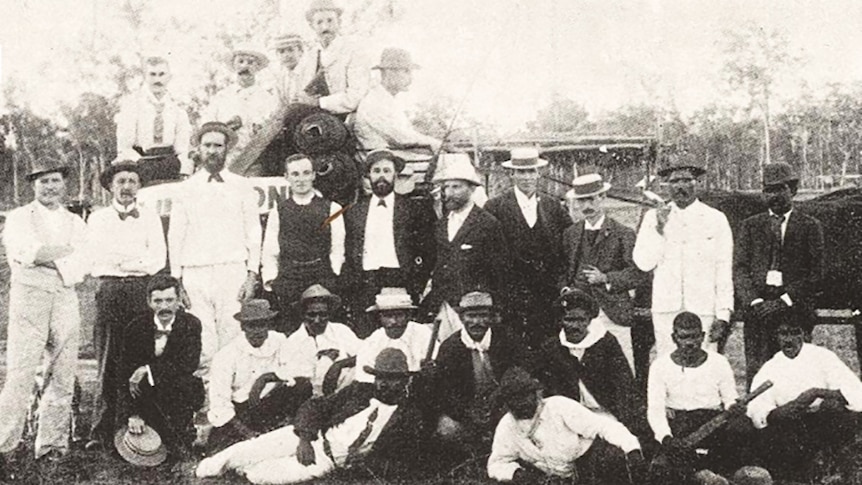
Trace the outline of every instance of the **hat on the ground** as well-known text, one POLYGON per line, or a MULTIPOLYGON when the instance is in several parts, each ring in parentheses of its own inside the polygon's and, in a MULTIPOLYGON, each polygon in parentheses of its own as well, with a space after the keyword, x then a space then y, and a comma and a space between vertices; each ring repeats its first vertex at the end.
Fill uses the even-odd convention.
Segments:
POLYGON ((587 311, 591 318, 598 316, 599 311, 599 307, 594 297, 587 292, 577 288, 567 288, 562 291, 561 295, 557 300, 557 304, 565 311, 581 308, 587 311))
POLYGON ((195 134, 193 139, 196 145, 200 145, 200 142, 203 135, 210 132, 220 132, 226 136, 226 144, 228 149, 233 148, 237 142, 237 137, 236 132, 225 123, 218 121, 209 121, 204 123, 195 134))
POLYGON ((570 189, 566 195, 569 198, 575 199, 593 197, 606 192, 611 189, 611 184, 604 182, 600 174, 594 173, 578 176, 573 179, 571 191, 570 189))
POLYGON ((343 13, 343 9, 337 6, 333 0, 312 0, 306 12, 305 16, 307 21, 311 22, 313 14, 319 11, 335 11, 339 16, 343 13))
POLYGON ((403 49, 390 47, 383 50, 380 62, 371 68, 380 70, 387 69, 408 69, 406 70, 420 69, 420 66, 414 63, 409 52, 403 49))
POLYGON ((244 302, 242 304, 240 312, 233 315, 235 319, 243 323, 265 321, 269 320, 277 316, 278 312, 271 310, 269 301, 262 299, 252 299, 244 302))
POLYGON ((523 148, 513 148, 511 151, 509 160, 502 162, 502 166, 509 169, 522 170, 539 168, 548 165, 548 161, 539 157, 539 153, 538 149, 531 147, 525 147, 523 148))
POLYGON ((291 32, 281 34, 273 38, 271 42, 272 48, 275 49, 283 48, 292 45, 297 44, 303 46, 304 42, 301 36, 297 33, 291 32))
POLYGON ((131 464, 143 467, 153 467, 163 463, 167 456, 167 450, 158 433, 148 425, 145 424, 142 433, 136 435, 129 432, 127 424, 123 426, 115 433, 114 440, 114 445, 121 457, 131 464))
POLYGON ((762 183, 764 187, 768 186, 792 183, 798 183, 799 178, 794 172, 793 168, 788 164, 784 162, 777 162, 764 165, 763 168, 763 176, 762 183))
POLYGON ((231 61, 238 55, 248 55, 256 58, 258 62, 258 66, 255 72, 259 71, 266 67, 269 63, 269 59, 262 49, 248 43, 243 43, 238 45, 233 50, 230 57, 231 61))
POLYGON ((109 190, 115 175, 121 172, 132 172, 138 174, 140 182, 143 186, 144 182, 143 177, 138 163, 130 160, 122 160, 118 159, 106 168, 99 176, 99 180, 101 185, 104 189, 109 190))
POLYGON ((774 482, 769 472, 763 468, 755 466, 744 466, 736 471, 733 476, 731 483, 734 485, 772 485, 774 482))
POLYGON ((59 161, 51 158, 44 157, 36 160, 32 164, 30 172, 26 176, 27 181, 32 181, 40 176, 47 173, 57 172, 61 173, 64 177, 68 177, 70 171, 70 167, 59 161))
POLYGON ((368 153, 365 162, 366 173, 370 172, 373 165, 378 162, 384 160, 389 160, 393 162, 395 166, 395 170, 396 174, 400 173, 404 168, 406 163, 404 159, 387 149, 377 149, 368 153))
POLYGON ((325 301, 329 306, 330 311, 336 311, 341 305, 342 301, 340 297, 332 293, 326 288, 319 284, 314 284, 306 289, 301 295, 300 300, 300 304, 303 305, 312 301, 325 301))
POLYGON ((518 366, 512 366, 503 375, 500 382, 499 392, 499 396, 502 400, 506 401, 512 398, 541 389, 542 387, 538 380, 534 378, 525 370, 518 366))
POLYGON ((409 377, 415 373, 409 371, 406 355, 400 349, 392 348, 384 348, 377 356, 373 366, 364 366, 364 371, 376 377, 409 377))
POLYGON ((384 311, 389 310, 412 310, 418 308, 413 304, 411 296, 407 292, 405 288, 393 288, 381 288, 380 293, 375 296, 375 304, 365 310, 367 313, 384 311))
POLYGON ((458 305, 455 309, 460 313, 469 310, 487 308, 492 309, 494 308, 492 296, 488 293, 479 291, 473 291, 463 295, 458 305))
POLYGON ((473 166, 469 156, 465 153, 444 153, 439 155, 435 172, 431 182, 440 182, 448 180, 462 180, 476 186, 482 185, 477 173, 473 166))

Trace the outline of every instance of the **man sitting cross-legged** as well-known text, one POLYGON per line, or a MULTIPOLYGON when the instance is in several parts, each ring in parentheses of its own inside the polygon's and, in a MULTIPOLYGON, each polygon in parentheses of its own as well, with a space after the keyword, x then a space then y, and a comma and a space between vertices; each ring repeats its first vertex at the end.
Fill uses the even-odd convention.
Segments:
POLYGON ((379 353, 372 367, 365 367, 365 371, 375 377, 373 386, 357 382, 332 395, 310 400, 300 408, 294 425, 284 427, 251 440, 237 444, 201 462, 196 471, 197 477, 210 477, 219 475, 227 470, 233 470, 245 476, 250 482, 258 484, 282 484, 302 482, 327 475, 337 469, 364 466, 377 478, 390 478, 414 469, 426 456, 420 449, 428 434, 417 405, 424 401, 415 393, 409 392, 412 373, 408 371, 406 355, 398 349, 388 348, 379 353))
POLYGON ((207 415, 209 420, 215 427, 210 435, 207 448, 210 453, 214 453, 232 444, 274 429, 288 416, 292 416, 303 402, 312 396, 312 386, 308 379, 293 379, 280 375, 279 371, 293 356, 286 348, 286 336, 270 329, 277 312, 271 310, 267 300, 254 299, 243 303, 241 311, 234 316, 240 323, 243 334, 237 337, 216 353, 212 363, 209 387, 210 406, 207 415))
POLYGON ((500 395, 509 412, 501 419, 496 429, 491 453, 487 466, 489 477, 497 481, 524 484, 548 483, 548 476, 566 479, 565 483, 610 485, 640 483, 644 473, 645 463, 637 438, 618 422, 606 416, 592 412, 577 402, 564 396, 542 397, 541 384, 519 367, 513 367, 503 376, 500 395))

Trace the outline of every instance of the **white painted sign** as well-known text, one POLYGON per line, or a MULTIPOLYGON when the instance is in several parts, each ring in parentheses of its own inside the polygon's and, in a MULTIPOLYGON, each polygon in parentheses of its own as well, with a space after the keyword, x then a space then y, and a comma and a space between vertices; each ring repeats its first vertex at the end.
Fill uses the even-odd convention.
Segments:
MULTIPOLYGON (((257 194, 258 209, 261 214, 267 213, 276 206, 277 202, 285 199, 289 193, 286 179, 282 177, 247 177, 248 181, 257 194)), ((143 188, 138 192, 138 202, 143 206, 154 207, 161 216, 166 217, 170 215, 172 200, 176 198, 183 186, 182 182, 171 182, 143 188)))

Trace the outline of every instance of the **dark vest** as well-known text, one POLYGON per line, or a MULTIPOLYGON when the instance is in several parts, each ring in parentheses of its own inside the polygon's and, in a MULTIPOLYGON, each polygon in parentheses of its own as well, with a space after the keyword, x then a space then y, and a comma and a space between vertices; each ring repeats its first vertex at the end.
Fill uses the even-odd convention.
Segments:
POLYGON ((324 223, 329 216, 331 202, 316 195, 308 205, 297 205, 291 197, 279 203, 278 213, 279 217, 279 233, 278 238, 280 250, 279 259, 279 268, 283 270, 300 264, 319 260, 329 266, 329 257, 331 245, 331 226, 324 223))
POLYGON ((522 227, 518 237, 513 240, 515 248, 513 252, 515 259, 513 268, 515 272, 524 275, 537 273, 544 274, 552 269, 548 267, 552 258, 553 252, 545 222, 539 213, 536 223, 531 229, 523 218, 518 219, 522 227))

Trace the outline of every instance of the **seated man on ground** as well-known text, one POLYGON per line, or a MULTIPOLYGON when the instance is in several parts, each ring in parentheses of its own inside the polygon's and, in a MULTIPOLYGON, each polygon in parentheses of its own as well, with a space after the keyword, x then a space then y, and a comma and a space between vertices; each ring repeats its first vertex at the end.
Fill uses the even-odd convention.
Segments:
POLYGON ((487 467, 489 477, 497 481, 524 484, 547 483, 548 476, 567 479, 566 483, 609 485, 640 483, 645 471, 645 464, 638 440, 625 426, 606 416, 592 412, 577 402, 564 396, 542 397, 541 384, 519 367, 512 367, 502 378, 500 396, 508 410, 497 426, 487 467))
POLYGON ((407 477, 427 456, 420 449, 428 434, 417 405, 424 402, 417 393, 408 392, 413 374, 408 369, 407 357, 398 349, 387 348, 380 352, 373 365, 363 369, 375 379, 371 388, 355 383, 333 395, 310 400, 300 408, 294 425, 284 427, 251 440, 237 444, 201 462, 196 471, 197 477, 213 477, 232 469, 253 483, 282 484, 301 482, 324 476, 338 469, 351 468, 355 470, 365 468, 378 480, 396 476, 407 477))
POLYGON ((267 300, 253 299, 243 303, 241 311, 234 317, 240 322, 243 335, 238 336, 217 352, 212 363, 209 386, 210 406, 207 415, 211 424, 215 427, 209 437, 207 449, 212 454, 234 443, 251 438, 276 428, 286 418, 293 415, 301 404, 312 395, 312 386, 308 379, 292 379, 277 372, 295 357, 286 347, 286 336, 270 329, 277 312, 271 310, 267 300))
POLYGON ((735 404, 738 395, 732 369, 726 357, 713 351, 700 348, 705 337, 700 319, 695 313, 683 312, 674 318, 672 337, 677 347, 672 353, 659 356, 650 368, 648 387, 648 419, 656 439, 670 455, 677 451, 677 458, 684 452, 693 458, 686 463, 676 463, 666 472, 685 475, 684 468, 697 467, 692 470, 707 468, 723 473, 728 473, 740 466, 746 451, 745 440, 751 436, 744 431, 752 429, 744 415, 745 407, 735 404), (698 444, 697 448, 709 450, 705 460, 695 460, 695 449, 684 450, 681 440, 726 409, 734 409, 736 417, 702 443, 698 444))
POLYGON ((804 342, 803 322, 789 311, 777 329, 777 338, 781 350, 762 366, 752 381, 752 390, 767 380, 775 384, 761 396, 748 405, 748 414, 760 434, 758 441, 766 468, 778 479, 804 479, 804 473, 818 451, 836 451, 842 446, 852 442, 859 427, 859 414, 862 410, 862 382, 831 350, 804 342))
POLYGON ((120 372, 121 382, 128 382, 128 390, 120 393, 118 408, 119 423, 128 423, 128 431, 133 434, 141 434, 146 423, 160 435, 168 450, 169 456, 178 457, 187 454, 195 437, 192 415, 203 403, 204 393, 202 380, 194 375, 199 363, 201 348, 201 324, 199 319, 180 309, 180 281, 170 276, 154 275, 147 284, 147 301, 151 310, 130 322, 123 333, 120 372))

